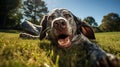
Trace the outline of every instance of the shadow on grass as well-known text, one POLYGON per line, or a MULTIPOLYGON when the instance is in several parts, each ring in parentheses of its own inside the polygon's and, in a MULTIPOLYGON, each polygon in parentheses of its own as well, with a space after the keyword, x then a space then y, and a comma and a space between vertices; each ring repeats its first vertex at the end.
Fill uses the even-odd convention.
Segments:
POLYGON ((19 30, 15 30, 9 29, 0 29, 0 32, 11 33, 19 33, 19 30))

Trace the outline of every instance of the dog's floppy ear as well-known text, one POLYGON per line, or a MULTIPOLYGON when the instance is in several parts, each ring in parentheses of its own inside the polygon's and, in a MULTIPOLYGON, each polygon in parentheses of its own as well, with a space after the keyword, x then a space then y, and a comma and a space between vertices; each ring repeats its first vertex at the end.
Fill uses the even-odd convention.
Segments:
POLYGON ((80 27, 81 29, 81 31, 83 34, 84 35, 89 39, 95 39, 95 37, 93 29, 88 25, 84 22, 82 22, 80 27))
POLYGON ((95 39, 95 37, 93 29, 88 25, 84 22, 83 23, 80 19, 73 15, 75 21, 77 26, 77 34, 81 34, 81 33, 87 37, 89 39, 95 39))
POLYGON ((41 40, 46 37, 46 32, 47 24, 47 20, 48 16, 46 15, 44 15, 41 21, 40 26, 42 26, 42 29, 40 33, 40 40, 41 40))

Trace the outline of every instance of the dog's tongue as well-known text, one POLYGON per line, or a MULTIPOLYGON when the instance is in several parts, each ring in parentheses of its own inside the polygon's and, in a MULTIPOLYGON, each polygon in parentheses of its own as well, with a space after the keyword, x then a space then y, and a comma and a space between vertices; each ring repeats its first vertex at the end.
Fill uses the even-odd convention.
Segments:
POLYGON ((71 44, 70 38, 68 37, 64 38, 66 39, 59 39, 58 42, 60 47, 69 47, 71 44))

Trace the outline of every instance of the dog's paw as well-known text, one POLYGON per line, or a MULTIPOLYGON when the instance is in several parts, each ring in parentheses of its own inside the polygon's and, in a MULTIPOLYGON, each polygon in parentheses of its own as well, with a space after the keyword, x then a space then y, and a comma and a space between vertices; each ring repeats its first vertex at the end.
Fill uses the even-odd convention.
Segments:
POLYGON ((102 56, 101 58, 97 59, 96 63, 95 61, 94 67, 120 67, 120 58, 118 58, 111 54, 106 54, 106 56, 102 56))
POLYGON ((20 33, 19 36, 20 38, 24 38, 25 39, 29 38, 29 35, 26 33, 20 33))
POLYGON ((26 33, 20 33, 19 36, 20 38, 27 39, 38 39, 40 37, 38 36, 33 35, 26 33))

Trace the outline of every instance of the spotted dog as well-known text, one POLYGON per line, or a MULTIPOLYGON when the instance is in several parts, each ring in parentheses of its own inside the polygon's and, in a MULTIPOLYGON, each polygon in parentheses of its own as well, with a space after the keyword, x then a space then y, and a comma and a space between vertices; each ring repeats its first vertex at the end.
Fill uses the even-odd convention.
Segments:
POLYGON ((50 12, 46 15, 43 18, 41 22, 42 30, 40 34, 40 40, 44 39, 45 38, 51 41, 52 45, 51 50, 53 50, 55 54, 53 57, 53 61, 55 62, 55 59, 58 55, 59 57, 59 66, 62 67, 94 67, 116 67, 120 66, 120 59, 117 58, 111 54, 109 54, 107 53, 95 44, 91 43, 89 39, 95 39, 94 34, 90 26, 81 21, 74 15, 68 10, 66 9, 54 9, 54 10, 50 12))

